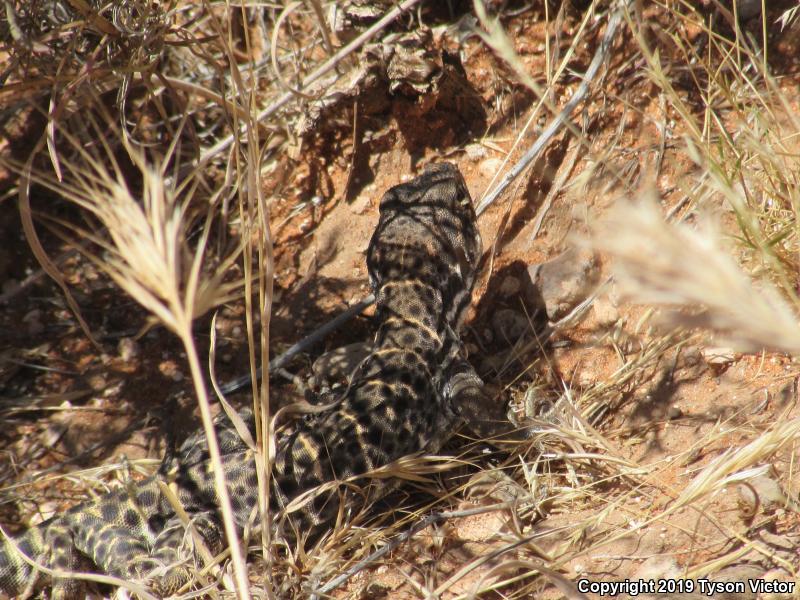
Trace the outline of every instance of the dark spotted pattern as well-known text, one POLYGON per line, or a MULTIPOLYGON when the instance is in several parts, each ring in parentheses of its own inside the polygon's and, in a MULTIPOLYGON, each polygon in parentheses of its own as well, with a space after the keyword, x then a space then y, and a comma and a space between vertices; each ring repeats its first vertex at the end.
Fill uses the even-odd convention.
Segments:
MULTIPOLYGON (((418 178, 389 190, 381 200, 379 222, 370 242, 367 257, 370 280, 376 296, 376 334, 370 354, 358 365, 345 392, 328 411, 294 424, 294 429, 278 438, 270 498, 280 532, 301 539, 318 531, 338 514, 340 498, 347 498, 351 488, 313 493, 321 484, 351 480, 416 451, 436 452, 457 423, 461 397, 480 396, 480 381, 465 361, 457 333, 470 297, 481 249, 471 197, 457 168, 449 163, 431 166, 418 178)), ((190 578, 186 560, 192 558, 191 539, 158 485, 172 471, 178 498, 212 553, 222 548, 223 538, 205 439, 202 430, 189 437, 155 477, 74 508, 13 540, 20 550, 39 563, 58 570, 75 570, 88 558, 99 571, 125 579, 146 581, 156 594, 171 594, 190 578)), ((257 503, 256 472, 252 454, 225 416, 216 423, 236 523, 241 530, 251 524, 257 503)), ((16 596, 35 587, 32 571, 7 541, 0 543, 0 591, 16 596)), ((67 600, 79 597, 80 587, 73 579, 54 577, 52 598, 67 600)), ((243 410, 242 417, 253 427, 252 413, 243 410)))

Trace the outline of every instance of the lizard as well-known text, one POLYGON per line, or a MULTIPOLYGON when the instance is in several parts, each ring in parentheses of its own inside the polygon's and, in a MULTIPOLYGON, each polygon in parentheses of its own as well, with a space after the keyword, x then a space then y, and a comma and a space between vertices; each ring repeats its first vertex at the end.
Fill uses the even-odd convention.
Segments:
MULTIPOLYGON (((430 164, 420 176, 388 189, 379 202, 379 221, 366 251, 369 279, 376 298, 376 332, 370 351, 352 373, 349 385, 324 412, 294 423, 291 430, 278 436, 270 486, 270 510, 285 511, 293 501, 324 484, 349 480, 417 451, 436 453, 461 421, 479 418, 483 402, 482 382, 466 360, 459 334, 471 297, 482 249, 473 202, 457 166, 449 163, 430 164)), ((25 595, 50 582, 55 600, 74 600, 82 588, 77 580, 66 577, 46 577, 21 558, 17 549, 44 567, 70 572, 89 562, 100 572, 129 580, 141 581, 162 597, 173 593, 191 578, 185 559, 193 553, 185 535, 185 527, 166 498, 159 481, 165 472, 164 464, 158 475, 76 506, 12 539, 0 539, 0 596, 25 595)), ((205 542, 215 552, 225 545, 203 430, 189 436, 171 460, 178 499, 205 542)), ((257 475, 253 453, 223 413, 215 420, 235 521, 241 532, 251 521, 257 506, 257 475)), ((338 513, 341 495, 335 492, 311 495, 306 503, 287 517, 294 534, 326 527, 338 513)), ((252 413, 245 410, 241 415, 255 434, 252 413)))

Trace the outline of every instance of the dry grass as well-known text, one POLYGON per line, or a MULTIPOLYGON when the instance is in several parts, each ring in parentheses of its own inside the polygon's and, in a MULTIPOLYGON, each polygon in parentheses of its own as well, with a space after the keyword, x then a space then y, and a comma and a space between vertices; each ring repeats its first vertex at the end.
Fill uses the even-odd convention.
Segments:
MULTIPOLYGON (((589 556, 601 555, 624 537, 659 526, 679 528, 672 519, 686 509, 707 515, 706 507, 727 488, 753 480, 796 443, 800 425, 794 416, 767 426, 740 415, 707 428, 689 449, 644 465, 633 459, 625 444, 640 443, 645 434, 608 424, 609 415, 628 409, 670 361, 676 365, 683 347, 696 342, 695 328, 708 328, 746 352, 767 349, 798 353, 797 296, 800 124, 791 107, 797 102, 772 65, 765 40, 736 27, 725 36, 725 13, 716 21, 680 2, 667 0, 649 9, 638 1, 624 12, 624 42, 617 42, 585 112, 569 128, 581 151, 565 193, 628 198, 595 225, 593 242, 613 266, 616 283, 633 301, 670 308, 670 332, 663 333, 652 309, 627 328, 620 325, 596 342, 613 348, 620 362, 608 375, 582 390, 571 381, 561 382, 553 416, 534 423, 536 438, 502 455, 492 467, 477 444, 452 457, 410 457, 371 476, 402 479, 433 496, 429 502, 398 492, 394 515, 378 513, 372 501, 306 552, 272 540, 267 500, 271 446, 268 378, 259 386, 254 372, 267 368, 274 271, 269 206, 261 175, 279 162, 303 113, 301 99, 316 95, 340 73, 352 70, 348 47, 335 51, 319 1, 263 12, 217 3, 124 3, 63 18, 38 3, 9 3, 0 55, 8 58, 0 98, 9 109, 4 119, 37 101, 49 122, 29 163, 4 159, 2 165, 23 174, 18 187, 28 236, 39 260, 69 293, 65 279, 36 236, 43 224, 67 240, 184 343, 220 490, 226 490, 211 426, 211 408, 191 327, 197 317, 229 301, 244 299, 257 434, 261 517, 260 540, 264 578, 249 576, 239 544, 230 544, 234 579, 215 574, 206 593, 218 597, 296 597, 358 596, 365 570, 384 560, 405 578, 405 589, 420 598, 530 597, 547 588, 564 597, 582 598, 566 575, 589 556), (438 571, 437 561, 447 562, 447 526, 477 513, 501 515, 504 526, 485 554, 438 571), (653 164, 643 165, 624 148, 622 127, 598 128, 611 136, 595 135, 592 125, 624 118, 628 111, 656 121, 662 136, 653 164), (672 151, 689 156, 694 167, 669 190, 659 189, 673 204, 666 211, 648 190, 658 186, 662 159, 672 151), (58 219, 30 208, 29 182, 49 188, 73 204, 80 218, 58 219), (631 79, 656 89, 662 113, 645 115, 621 92, 631 79), (746 440, 691 470, 684 467, 698 448, 725 448, 731 438, 746 440), (575 515, 553 527, 534 527, 539 518, 575 515), (456 504, 465 498, 479 498, 487 506, 461 510, 456 504), (405 532, 415 528, 428 545, 416 546, 405 532), (235 262, 242 277, 232 281, 227 274, 235 262)), ((533 76, 514 52, 510 34, 480 11, 484 42, 511 71, 509 77, 535 91, 537 98, 507 155, 514 157, 544 109, 557 115, 574 83, 570 73, 583 48, 600 40, 609 11, 595 1, 580 17, 548 9, 547 72, 533 76), (569 41, 561 25, 570 17, 574 22, 569 41)), ((512 349, 501 383, 521 393, 540 341, 532 336, 512 349)), ((685 574, 696 577, 734 563, 743 554, 738 550, 685 557, 685 574)), ((754 545, 735 526, 711 514, 725 538, 745 549, 754 545)), ((109 468, 79 473, 82 488, 101 489, 109 468)), ((222 494, 228 540, 235 538, 226 492, 222 494)), ((797 8, 779 15, 784 29, 796 27, 797 8)))

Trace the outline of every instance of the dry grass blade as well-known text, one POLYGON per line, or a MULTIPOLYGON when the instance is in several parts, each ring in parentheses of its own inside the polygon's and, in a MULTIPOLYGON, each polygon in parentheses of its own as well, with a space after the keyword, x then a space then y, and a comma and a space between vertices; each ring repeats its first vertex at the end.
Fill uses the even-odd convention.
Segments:
POLYGON ((20 215, 25 235, 31 249, 42 268, 60 287, 70 308, 78 321, 81 329, 94 346, 99 349, 100 345, 92 334, 90 328, 81 315, 80 310, 57 266, 49 257, 40 242, 34 226, 29 195, 32 165, 30 160, 22 170, 23 176, 19 191, 20 215))
POLYGON ((699 473, 685 489, 670 510, 675 510, 716 492, 728 485, 753 478, 763 474, 769 469, 769 462, 773 455, 788 443, 795 441, 800 433, 800 419, 793 419, 787 422, 780 423, 741 448, 728 451, 717 457, 699 473))
MULTIPOLYGON (((105 155, 99 156, 86 148, 95 148, 66 132, 62 132, 79 159, 62 158, 66 182, 62 183, 42 173, 32 173, 32 179, 60 193, 99 222, 106 235, 75 229, 101 246, 105 253, 102 257, 87 250, 85 254, 135 300, 155 316, 180 338, 185 348, 209 446, 215 486, 237 577, 240 597, 247 598, 247 581, 244 560, 239 543, 200 361, 192 333, 192 320, 218 305, 231 299, 240 286, 240 282, 224 283, 225 271, 243 250, 241 245, 212 273, 204 269, 205 251, 214 218, 214 204, 208 205, 200 220, 200 232, 195 244, 189 243, 189 231, 197 225, 190 207, 196 188, 194 180, 183 181, 174 186, 167 184, 164 173, 175 146, 169 150, 160 170, 151 167, 141 152, 134 148, 121 135, 129 157, 141 173, 142 193, 136 195, 131 191, 111 149, 100 135, 100 146, 105 155)), ((90 126, 98 132, 103 130, 90 119, 90 126)), ((114 130, 110 118, 105 121, 114 130)))
POLYGON ((703 326, 715 331, 743 350, 770 348, 791 352, 800 352, 800 332, 795 315, 776 289, 768 282, 762 281, 757 288, 722 247, 719 233, 708 218, 697 230, 683 224, 669 225, 663 220, 659 207, 651 197, 635 205, 626 201, 616 207, 604 224, 597 227, 592 238, 594 247, 612 257, 616 276, 624 292, 638 302, 669 306, 684 310, 668 315, 673 324, 688 327, 703 326))
MULTIPOLYGON (((578 88, 560 112, 547 100, 547 96, 531 79, 525 75, 507 38, 500 29, 493 27, 490 36, 484 36, 485 41, 500 52, 501 56, 515 67, 516 72, 523 76, 522 81, 532 89, 548 107, 555 117, 542 132, 533 145, 525 153, 494 189, 481 200, 476 210, 478 216, 499 197, 508 186, 536 159, 556 133, 566 127, 582 144, 583 140, 579 130, 568 120, 576 107, 586 99, 590 86, 603 64, 613 42, 616 30, 630 2, 620 2, 609 18, 605 34, 578 88)), ((475 1, 476 12, 481 6, 480 0, 475 1)), ((562 69, 566 66, 569 54, 562 63, 562 69)), ((581 28, 585 25, 588 11, 581 28)), ((483 21, 487 23, 484 15, 483 21)))

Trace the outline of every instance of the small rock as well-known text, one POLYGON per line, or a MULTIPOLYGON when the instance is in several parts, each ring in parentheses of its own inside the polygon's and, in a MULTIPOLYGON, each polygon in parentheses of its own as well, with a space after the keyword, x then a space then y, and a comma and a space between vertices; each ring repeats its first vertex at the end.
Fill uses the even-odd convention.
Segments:
POLYGON ((163 361, 159 364, 158 368, 162 375, 171 379, 174 381, 179 382, 184 379, 184 374, 180 370, 177 365, 174 361, 169 359, 163 361))
POLYGON ((489 178, 494 176, 500 171, 503 161, 497 158, 489 158, 480 162, 479 168, 480 174, 484 177, 489 178))
POLYGON ((772 591, 763 593, 759 596, 761 600, 782 600, 796 597, 794 591, 798 589, 797 583, 790 573, 782 569, 777 568, 765 572, 761 578, 772 587, 772 591))
POLYGON ((706 347, 701 350, 701 353, 706 363, 715 366, 725 366, 735 361, 735 352, 732 348, 726 347, 706 347))
POLYGON ((783 506, 794 504, 787 496, 779 483, 767 475, 761 475, 748 479, 749 486, 741 485, 737 486, 740 496, 747 502, 755 506, 760 505, 763 509, 772 510, 776 505, 783 506), (753 498, 753 491, 758 495, 758 498, 753 498))
POLYGON ((557 257, 544 263, 528 266, 528 274, 534 289, 531 300, 534 305, 543 305, 550 320, 555 321, 569 313, 577 305, 586 298, 597 281, 598 271, 596 258, 592 252, 571 248, 557 257))
POLYGON ((139 356, 141 351, 138 343, 132 338, 128 337, 124 337, 119 340, 117 348, 120 357, 124 362, 128 363, 139 356))
POLYGON ((649 557, 644 561, 634 575, 635 579, 665 579, 678 578, 682 572, 681 568, 673 558, 663 555, 649 557))
POLYGON ((499 309, 491 317, 491 323, 496 339, 512 343, 519 339, 526 331, 529 327, 528 322, 524 315, 511 309, 499 309))
POLYGON ((668 408, 667 413, 667 418, 670 420, 675 420, 681 418, 683 415, 683 411, 678 407, 673 405, 668 408))
POLYGON ((599 326, 610 326, 614 324, 619 320, 620 316, 618 309, 614 305, 608 297, 604 296, 596 299, 592 308, 596 319, 599 326))
POLYGON ((587 389, 591 387, 595 382, 595 375, 590 368, 586 370, 582 370, 577 376, 576 379, 577 384, 580 389, 587 389))
POLYGON ((476 162, 480 160, 485 158, 487 154, 486 148, 482 145, 477 143, 466 145, 465 152, 470 161, 476 162))
POLYGON ((107 380, 103 374, 94 374, 87 377, 87 382, 91 389, 95 391, 100 391, 104 389, 107 385, 107 380))
POLYGON ((370 194, 363 192, 353 200, 350 205, 350 209, 354 214, 361 215, 370 207, 372 198, 370 194))
POLYGON ((500 285, 499 290, 500 295, 504 297, 510 297, 520 292, 521 286, 519 279, 515 277, 511 276, 506 276, 503 280, 500 285))
POLYGON ((698 365, 703 359, 702 350, 696 346, 689 346, 684 348, 682 355, 685 365, 690 367, 698 365))

